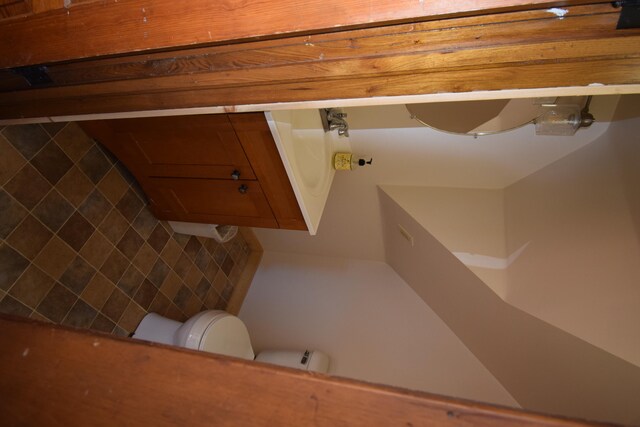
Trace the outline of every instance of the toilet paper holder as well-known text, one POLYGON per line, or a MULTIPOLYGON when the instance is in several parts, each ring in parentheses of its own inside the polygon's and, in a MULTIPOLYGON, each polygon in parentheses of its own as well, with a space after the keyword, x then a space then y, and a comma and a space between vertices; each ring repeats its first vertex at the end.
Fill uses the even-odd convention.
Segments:
POLYGON ((235 237, 238 231, 238 227, 230 225, 223 225, 199 223, 172 221, 168 221, 172 229, 177 233, 212 238, 220 243, 228 242, 235 237))

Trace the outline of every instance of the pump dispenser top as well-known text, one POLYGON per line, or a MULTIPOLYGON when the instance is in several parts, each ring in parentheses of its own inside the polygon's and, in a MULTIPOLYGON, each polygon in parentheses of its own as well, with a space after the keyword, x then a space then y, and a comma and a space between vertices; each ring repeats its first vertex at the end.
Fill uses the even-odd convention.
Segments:
POLYGON ((373 159, 366 160, 365 156, 356 156, 351 153, 338 152, 334 154, 333 163, 334 169, 339 170, 353 170, 357 168, 362 166, 371 165, 373 159))

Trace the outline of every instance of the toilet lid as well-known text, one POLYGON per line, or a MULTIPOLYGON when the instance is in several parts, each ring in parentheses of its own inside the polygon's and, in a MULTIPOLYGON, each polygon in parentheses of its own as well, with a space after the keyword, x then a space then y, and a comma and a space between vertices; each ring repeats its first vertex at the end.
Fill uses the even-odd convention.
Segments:
POLYGON ((251 346, 249 334, 243 322, 235 316, 228 315, 220 317, 209 325, 202 336, 199 348, 199 350, 220 354, 253 360, 255 355, 251 346))

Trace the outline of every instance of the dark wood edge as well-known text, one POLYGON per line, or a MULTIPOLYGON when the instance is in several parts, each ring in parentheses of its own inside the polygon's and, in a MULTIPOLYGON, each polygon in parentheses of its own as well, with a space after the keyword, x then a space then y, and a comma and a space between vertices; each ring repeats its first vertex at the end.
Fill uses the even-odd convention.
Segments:
POLYGON ((206 0, 190 0, 188 8, 172 0, 130 0, 124 1, 106 0, 97 2, 83 3, 32 15, 0 22, 0 68, 5 68, 64 61, 73 59, 181 47, 209 45, 233 41, 344 29, 385 25, 396 22, 424 20, 446 17, 475 15, 516 10, 536 9, 560 5, 574 5, 592 3, 586 0, 551 1, 547 0, 460 0, 433 0, 426 2, 407 0, 379 0, 374 3, 362 0, 290 0, 247 2, 213 2, 206 0), (89 28, 92 36, 86 36, 89 28))
POLYGON ((0 314, 0 388, 3 422, 14 425, 115 425, 122 424, 133 425, 259 425, 299 426, 311 424, 381 426, 397 425, 560 426, 596 425, 580 421, 553 417, 529 412, 341 378, 304 372, 265 364, 116 337, 0 314))
POLYGON ((230 120, 236 131, 237 136, 250 162, 280 228, 306 231, 307 227, 293 190, 292 186, 266 120, 264 113, 240 113, 228 115, 230 120))

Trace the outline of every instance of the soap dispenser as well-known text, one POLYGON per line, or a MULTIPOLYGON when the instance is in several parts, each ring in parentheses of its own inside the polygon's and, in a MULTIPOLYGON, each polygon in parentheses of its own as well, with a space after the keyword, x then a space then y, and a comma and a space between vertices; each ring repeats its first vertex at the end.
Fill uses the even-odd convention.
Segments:
POLYGON ((333 166, 335 170, 353 170, 359 167, 372 164, 372 157, 367 161, 364 156, 355 156, 351 153, 342 152, 334 153, 333 162, 333 166))

